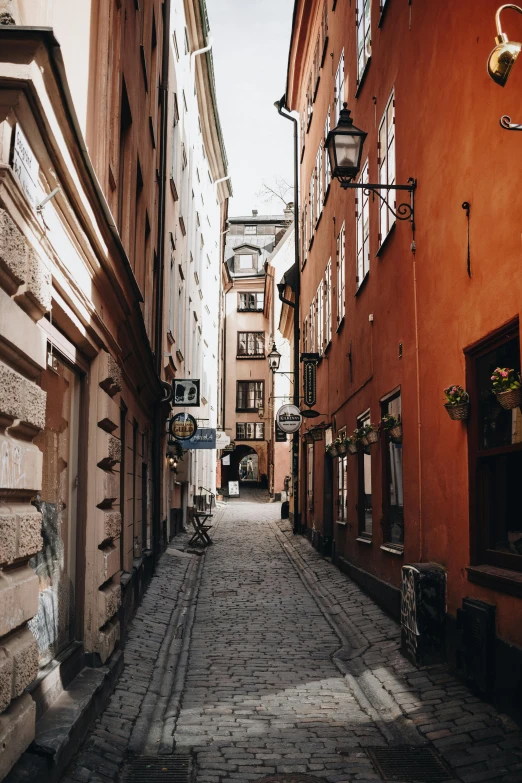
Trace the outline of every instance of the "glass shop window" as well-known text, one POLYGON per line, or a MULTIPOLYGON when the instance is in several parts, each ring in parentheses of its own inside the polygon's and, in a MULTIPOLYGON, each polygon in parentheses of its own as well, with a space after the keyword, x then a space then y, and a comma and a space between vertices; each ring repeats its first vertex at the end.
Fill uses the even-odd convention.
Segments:
POLYGON ((343 523, 347 522, 347 475, 348 457, 345 455, 337 458, 337 501, 336 505, 337 517, 337 521, 343 523))
MULTIPOLYGON (((359 535, 368 538, 372 538, 372 478, 371 473, 372 467, 371 450, 371 446, 361 446, 357 457, 358 461, 358 511, 359 535)), ((357 419, 357 427, 360 428, 370 423, 370 413, 369 411, 357 419)))
MULTIPOLYGON (((384 463, 385 491, 383 497, 384 542, 400 546, 404 545, 404 514, 403 491, 403 466, 402 443, 393 442, 389 436, 385 434, 386 441, 383 450, 384 463)), ((387 414, 393 416, 396 420, 401 420, 401 397, 400 392, 381 404, 381 411, 383 416, 387 414)))

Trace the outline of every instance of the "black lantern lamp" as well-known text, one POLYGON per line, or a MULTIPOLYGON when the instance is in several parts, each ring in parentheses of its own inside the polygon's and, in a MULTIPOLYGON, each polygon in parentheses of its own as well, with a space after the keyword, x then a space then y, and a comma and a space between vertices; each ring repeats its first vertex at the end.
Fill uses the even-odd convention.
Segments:
POLYGON ((325 144, 329 155, 332 177, 341 180, 345 179, 349 181, 354 179, 360 171, 361 160, 364 142, 368 134, 354 125, 347 104, 344 103, 337 126, 329 132, 325 144))
POLYGON ((281 356, 276 347, 275 341, 274 340, 272 348, 270 352, 267 357, 270 370, 274 373, 279 369, 281 356))
POLYGON ((371 194, 378 197, 398 220, 410 220, 412 227, 412 232, 414 235, 414 192, 416 188, 416 180, 411 177, 405 185, 381 183, 377 184, 363 183, 353 181, 360 171, 363 148, 367 133, 356 127, 353 122, 345 102, 337 126, 330 131, 325 142, 329 157, 332 177, 338 180, 343 189, 360 189, 367 195, 371 194), (402 203, 397 206, 391 205, 381 191, 406 191, 410 193, 410 203, 402 203))
MULTIPOLYGON (((495 15, 495 20, 497 32, 495 39, 496 44, 489 56, 487 64, 487 71, 492 80, 497 84, 504 87, 508 79, 514 64, 522 48, 522 44, 519 42, 509 41, 508 37, 502 30, 500 19, 501 12, 505 9, 509 9, 514 10, 522 14, 522 8, 512 4, 505 4, 498 8, 495 15)), ((511 123, 511 118, 507 115, 503 115, 500 120, 501 127, 507 130, 522 131, 522 124, 511 123)))

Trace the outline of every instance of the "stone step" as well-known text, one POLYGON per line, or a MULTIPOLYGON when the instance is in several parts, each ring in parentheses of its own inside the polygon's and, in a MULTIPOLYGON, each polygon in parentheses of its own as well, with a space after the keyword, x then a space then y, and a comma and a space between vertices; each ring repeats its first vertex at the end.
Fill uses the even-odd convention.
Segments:
POLYGON ((109 664, 100 668, 85 667, 54 702, 36 724, 35 739, 5 779, 4 783, 20 783, 31 780, 40 783, 56 783, 81 745, 91 724, 104 708, 113 689, 123 666, 123 653, 119 651, 113 655, 109 664))

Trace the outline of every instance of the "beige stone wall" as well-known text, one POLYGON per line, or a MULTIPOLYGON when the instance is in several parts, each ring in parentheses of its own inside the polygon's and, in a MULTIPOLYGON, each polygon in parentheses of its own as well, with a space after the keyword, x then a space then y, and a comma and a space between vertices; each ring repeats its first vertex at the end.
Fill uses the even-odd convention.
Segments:
POLYGON ((29 501, 40 490, 42 477, 42 454, 32 440, 45 425, 46 394, 36 384, 38 373, 46 367, 46 343, 44 335, 36 323, 50 307, 51 278, 47 268, 2 204, 0 190, 0 713, 0 780, 34 737, 35 705, 31 698, 23 693, 38 672, 38 653, 36 639, 26 625, 38 610, 38 578, 27 562, 42 548, 41 515, 29 501))

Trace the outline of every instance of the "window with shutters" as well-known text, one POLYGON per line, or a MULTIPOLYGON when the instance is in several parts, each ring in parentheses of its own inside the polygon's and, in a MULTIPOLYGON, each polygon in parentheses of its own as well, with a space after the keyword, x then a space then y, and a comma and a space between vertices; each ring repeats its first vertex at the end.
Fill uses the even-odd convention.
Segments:
POLYGON ((265 352, 265 344, 264 346, 265 337, 264 332, 237 332, 237 358, 264 358, 265 352))
POLYGON ((371 4, 370 0, 357 0, 356 7, 357 48, 357 62, 358 84, 361 80, 371 55, 371 4))
POLYGON ((236 411, 254 411, 263 406, 264 400, 264 381, 237 381, 236 411))
MULTIPOLYGON (((396 184, 395 140, 395 110, 394 91, 392 91, 379 126, 378 145, 378 158, 379 184, 396 184)), ((381 245, 395 222, 395 218, 393 214, 384 202, 379 203, 379 241, 381 245)), ((385 196, 395 208, 396 204, 394 192, 386 191, 385 196)))
POLYGON ((322 355, 324 348, 324 283, 321 279, 315 298, 316 320, 316 325, 317 337, 316 348, 318 353, 322 355))
POLYGON ((330 186, 331 178, 330 159, 325 145, 328 135, 330 131, 330 110, 328 107, 326 118, 324 132, 324 139, 322 147, 323 151, 324 159, 324 183, 325 197, 330 186))
POLYGON ((341 109, 343 108, 344 96, 345 93, 344 88, 344 68, 345 66, 344 49, 342 50, 335 78, 334 91, 334 128, 338 123, 341 109))
POLYGON ((343 223, 337 239, 337 326, 340 327, 345 315, 345 224, 343 223))
MULTIPOLYGON (((357 190, 356 203, 356 246, 357 268, 356 283, 358 289, 369 272, 370 261, 369 238, 369 194, 363 190, 357 190)), ((360 175, 358 182, 366 185, 369 181, 368 166, 368 160, 366 160, 360 175)))
POLYGON ((331 268, 331 259, 329 259, 325 272, 324 296, 325 324, 325 348, 330 344, 332 337, 332 301, 331 268))

